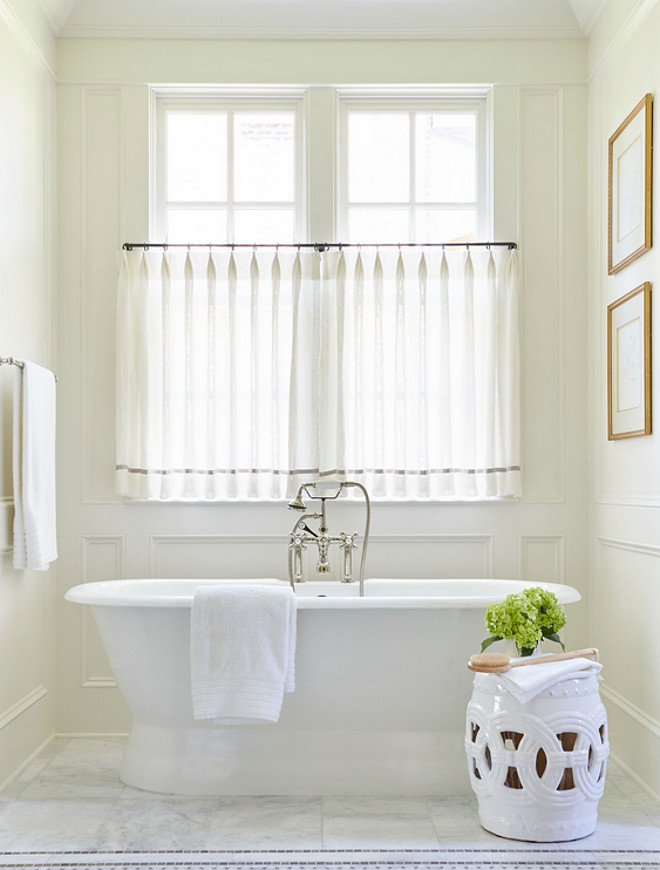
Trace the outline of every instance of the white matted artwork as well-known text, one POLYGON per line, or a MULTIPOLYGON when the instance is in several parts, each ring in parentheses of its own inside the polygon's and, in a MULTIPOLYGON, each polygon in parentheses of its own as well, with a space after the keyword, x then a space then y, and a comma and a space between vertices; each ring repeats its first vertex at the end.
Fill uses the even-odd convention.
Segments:
POLYGON ((652 96, 649 92, 638 104, 609 139, 608 182, 608 274, 614 274, 651 247, 652 129, 652 96))
POLYGON ((608 349, 608 439, 613 440, 651 433, 651 284, 646 282, 608 306, 607 337, 608 349))

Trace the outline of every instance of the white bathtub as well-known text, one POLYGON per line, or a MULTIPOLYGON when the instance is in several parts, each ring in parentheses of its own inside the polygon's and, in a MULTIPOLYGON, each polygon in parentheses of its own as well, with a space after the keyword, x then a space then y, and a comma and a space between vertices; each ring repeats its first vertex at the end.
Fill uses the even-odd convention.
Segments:
POLYGON ((532 584, 553 590, 564 605, 578 600, 581 595, 570 586, 499 580, 366 580, 364 598, 357 596, 357 584, 311 582, 298 586, 298 634, 295 693, 286 694, 279 723, 221 726, 193 720, 189 674, 190 609, 195 586, 218 582, 285 582, 273 580, 240 581, 181 580, 104 581, 75 586, 65 596, 70 601, 91 605, 116 679, 134 720, 120 775, 124 783, 144 789, 175 794, 221 795, 328 794, 454 794, 470 792, 463 746, 464 716, 473 681, 465 663, 486 634, 484 615, 487 604, 532 584))

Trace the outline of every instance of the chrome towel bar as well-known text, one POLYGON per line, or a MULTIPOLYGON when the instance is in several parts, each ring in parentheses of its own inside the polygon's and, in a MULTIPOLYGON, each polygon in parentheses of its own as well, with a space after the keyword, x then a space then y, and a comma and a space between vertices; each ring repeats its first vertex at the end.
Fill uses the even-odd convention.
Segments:
MULTIPOLYGON (((10 356, 8 357, 0 357, 0 366, 5 365, 13 365, 23 369, 24 365, 22 361, 10 356)), ((58 382, 59 380, 58 376, 54 374, 55 381, 58 382)))

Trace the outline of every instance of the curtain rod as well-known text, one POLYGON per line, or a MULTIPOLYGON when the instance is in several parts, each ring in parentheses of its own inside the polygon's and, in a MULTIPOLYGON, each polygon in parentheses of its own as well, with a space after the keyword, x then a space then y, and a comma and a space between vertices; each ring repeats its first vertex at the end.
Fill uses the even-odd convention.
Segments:
POLYGON ((263 243, 259 244, 241 243, 163 243, 141 242, 124 242, 122 250, 131 251, 135 248, 142 248, 146 250, 153 248, 226 248, 253 248, 295 248, 299 250, 303 248, 309 248, 321 253, 333 248, 339 249, 355 247, 384 247, 443 247, 463 247, 467 248, 476 247, 506 247, 510 250, 517 249, 517 242, 457 242, 397 243, 318 243, 263 243))
MULTIPOLYGON (((22 369, 24 368, 24 364, 22 361, 10 356, 8 357, 0 357, 0 366, 5 365, 11 365, 16 366, 22 369)), ((56 382, 59 382, 59 378, 57 375, 53 375, 56 382)))

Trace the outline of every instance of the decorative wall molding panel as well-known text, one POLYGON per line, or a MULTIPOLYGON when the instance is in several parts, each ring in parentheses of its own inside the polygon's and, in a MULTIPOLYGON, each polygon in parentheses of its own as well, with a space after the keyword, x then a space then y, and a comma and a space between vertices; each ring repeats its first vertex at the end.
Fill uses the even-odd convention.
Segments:
POLYGON ((288 539, 282 535, 253 536, 249 535, 151 535, 150 540, 150 577, 164 579, 195 577, 203 579, 258 577, 287 577, 288 539))
POLYGON ((660 722, 649 716, 641 709, 626 698, 603 682, 600 686, 601 694, 607 699, 618 706, 621 710, 634 719, 641 725, 658 737, 660 737, 660 722))
POLYGON ((641 544, 630 541, 598 536, 597 541, 604 547, 609 547, 614 549, 623 550, 655 557, 660 557, 660 546, 656 545, 641 544))
POLYGON ((595 499, 595 504, 609 505, 621 507, 635 507, 656 508, 660 508, 660 499, 651 497, 647 498, 637 498, 626 496, 619 497, 610 495, 602 495, 595 499))
POLYGON ((5 553, 13 552, 13 498, 9 497, 4 497, 0 499, 0 554, 5 553))
MULTIPOLYGON (((656 680, 649 679, 649 663, 654 662, 660 648, 651 618, 660 606, 660 573, 658 563, 660 556, 660 546, 599 535, 596 539, 596 555, 593 581, 591 586, 592 634, 601 651, 601 660, 605 664, 603 695, 655 737, 660 736, 660 694, 656 680)), ((620 741, 619 753, 624 757, 634 757, 635 749, 625 728, 619 722, 619 730, 616 736, 620 741)))
POLYGON ((520 540, 520 579, 543 582, 565 583, 565 539, 563 535, 521 535, 520 540))
POLYGON ((370 537, 367 576, 384 576, 432 578, 489 578, 493 576, 493 534, 456 534, 452 535, 374 535, 370 537))
POLYGON ((122 242, 124 173, 123 87, 98 87, 81 88, 82 139, 81 210, 81 281, 82 355, 83 497, 86 502, 114 501, 114 402, 108 400, 115 391, 115 334, 107 325, 115 322, 117 255, 122 242))
POLYGON ((565 419, 563 322, 564 318, 563 253, 564 218, 561 197, 563 182, 563 111, 562 88, 545 87, 537 88, 529 87, 520 89, 520 213, 522 218, 519 242, 523 252, 521 282, 524 294, 521 385, 523 399, 522 438, 525 475, 524 501, 550 504, 564 500, 565 443, 565 419))
MULTIPOLYGON (((82 583, 119 579, 123 579, 125 575, 124 562, 124 537, 108 535, 82 536, 82 583)), ((116 688, 116 682, 112 674, 90 607, 81 607, 80 662, 81 682, 82 688, 116 688)))
POLYGON ((39 685, 31 691, 27 693, 24 697, 0 714, 0 730, 4 729, 8 725, 36 703, 49 692, 44 685, 39 685))
MULTIPOLYGON (((287 575, 288 537, 281 535, 254 536, 250 535, 151 535, 150 540, 150 577, 157 578, 198 577, 205 579, 273 576, 285 579, 287 575)), ((493 535, 371 535, 369 542, 366 576, 401 577, 487 578, 493 576, 493 535)))

